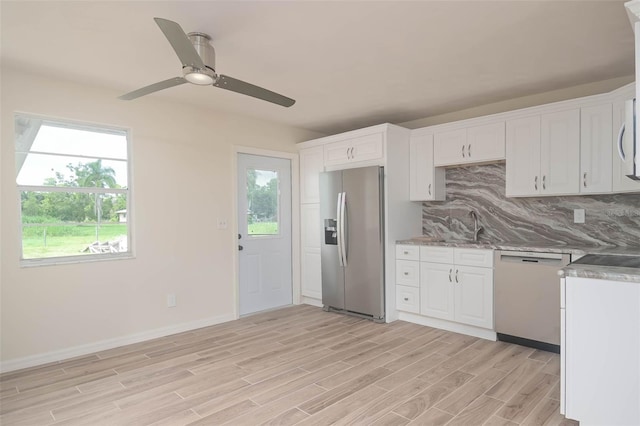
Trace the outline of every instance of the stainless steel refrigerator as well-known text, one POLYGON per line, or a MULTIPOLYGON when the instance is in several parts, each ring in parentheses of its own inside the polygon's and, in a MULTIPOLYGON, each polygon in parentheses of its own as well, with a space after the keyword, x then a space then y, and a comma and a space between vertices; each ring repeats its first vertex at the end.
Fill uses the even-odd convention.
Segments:
POLYGON ((384 321, 385 310, 384 301, 384 193, 383 188, 384 168, 376 166, 320 173, 320 213, 323 229, 321 251, 322 299, 323 309, 364 316, 380 322, 384 321))

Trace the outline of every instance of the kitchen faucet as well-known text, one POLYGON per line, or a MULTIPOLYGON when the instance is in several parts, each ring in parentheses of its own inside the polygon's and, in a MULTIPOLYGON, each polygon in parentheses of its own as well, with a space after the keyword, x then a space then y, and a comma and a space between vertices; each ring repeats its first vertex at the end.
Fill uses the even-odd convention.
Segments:
POLYGON ((473 241, 478 243, 478 234, 484 230, 482 226, 479 226, 478 222, 478 218, 476 212, 473 210, 471 210, 469 215, 473 218, 474 222, 474 237, 473 241))

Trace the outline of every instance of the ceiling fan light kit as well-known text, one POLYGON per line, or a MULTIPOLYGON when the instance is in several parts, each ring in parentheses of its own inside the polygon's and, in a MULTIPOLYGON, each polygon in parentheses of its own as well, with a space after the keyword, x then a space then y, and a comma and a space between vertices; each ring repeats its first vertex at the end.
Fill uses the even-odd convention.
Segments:
POLYGON ((199 32, 191 32, 187 35, 178 24, 172 21, 160 18, 153 18, 173 48, 182 63, 183 77, 176 77, 144 87, 119 97, 122 100, 131 100, 161 90, 189 82, 193 84, 203 86, 210 85, 260 99, 286 107, 293 106, 295 100, 252 84, 224 75, 217 75, 215 71, 215 50, 210 43, 211 39, 209 35, 199 32))

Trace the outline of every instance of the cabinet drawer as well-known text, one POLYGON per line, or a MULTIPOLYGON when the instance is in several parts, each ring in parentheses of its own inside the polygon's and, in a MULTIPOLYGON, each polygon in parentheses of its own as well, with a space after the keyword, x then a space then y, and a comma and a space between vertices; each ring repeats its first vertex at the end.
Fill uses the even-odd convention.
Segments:
POLYGON ((419 304, 419 288, 400 285, 396 285, 396 306, 397 310, 414 313, 420 313, 419 304))
POLYGON ((420 246, 414 245, 396 245, 396 259, 409 260, 413 260, 417 261, 420 260, 420 246))
POLYGON ((420 246, 420 261, 424 262, 443 263, 453 263, 454 259, 454 252, 453 248, 449 247, 431 246, 420 246))
POLYGON ((419 271, 420 265, 418 261, 396 260, 396 284, 415 287, 419 287, 419 271))
POLYGON ((454 263, 457 265, 462 265, 484 267, 493 268, 493 250, 478 249, 474 249, 454 248, 454 263))

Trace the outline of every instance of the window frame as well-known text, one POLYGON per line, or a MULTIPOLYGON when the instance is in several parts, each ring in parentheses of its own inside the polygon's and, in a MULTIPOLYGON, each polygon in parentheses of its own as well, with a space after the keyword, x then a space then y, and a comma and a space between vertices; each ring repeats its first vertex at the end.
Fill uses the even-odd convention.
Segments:
POLYGON ((13 142, 14 152, 14 165, 17 154, 40 154, 69 157, 124 161, 120 158, 105 157, 97 156, 91 157, 84 155, 62 154, 38 151, 18 151, 16 144, 15 124, 18 117, 43 121, 39 126, 47 125, 85 131, 100 133, 124 134, 126 142, 126 154, 127 188, 76 187, 37 185, 21 185, 17 183, 19 170, 15 169, 14 177, 16 190, 18 215, 19 262, 21 267, 48 266, 60 264, 87 263, 135 258, 134 224, 133 193, 133 168, 132 129, 124 127, 99 123, 84 122, 62 118, 19 112, 14 112, 13 117, 14 138, 13 142), (23 238, 22 205, 21 193, 26 191, 41 192, 82 193, 97 194, 126 194, 127 222, 127 252, 105 253, 33 258, 24 258, 23 238))

